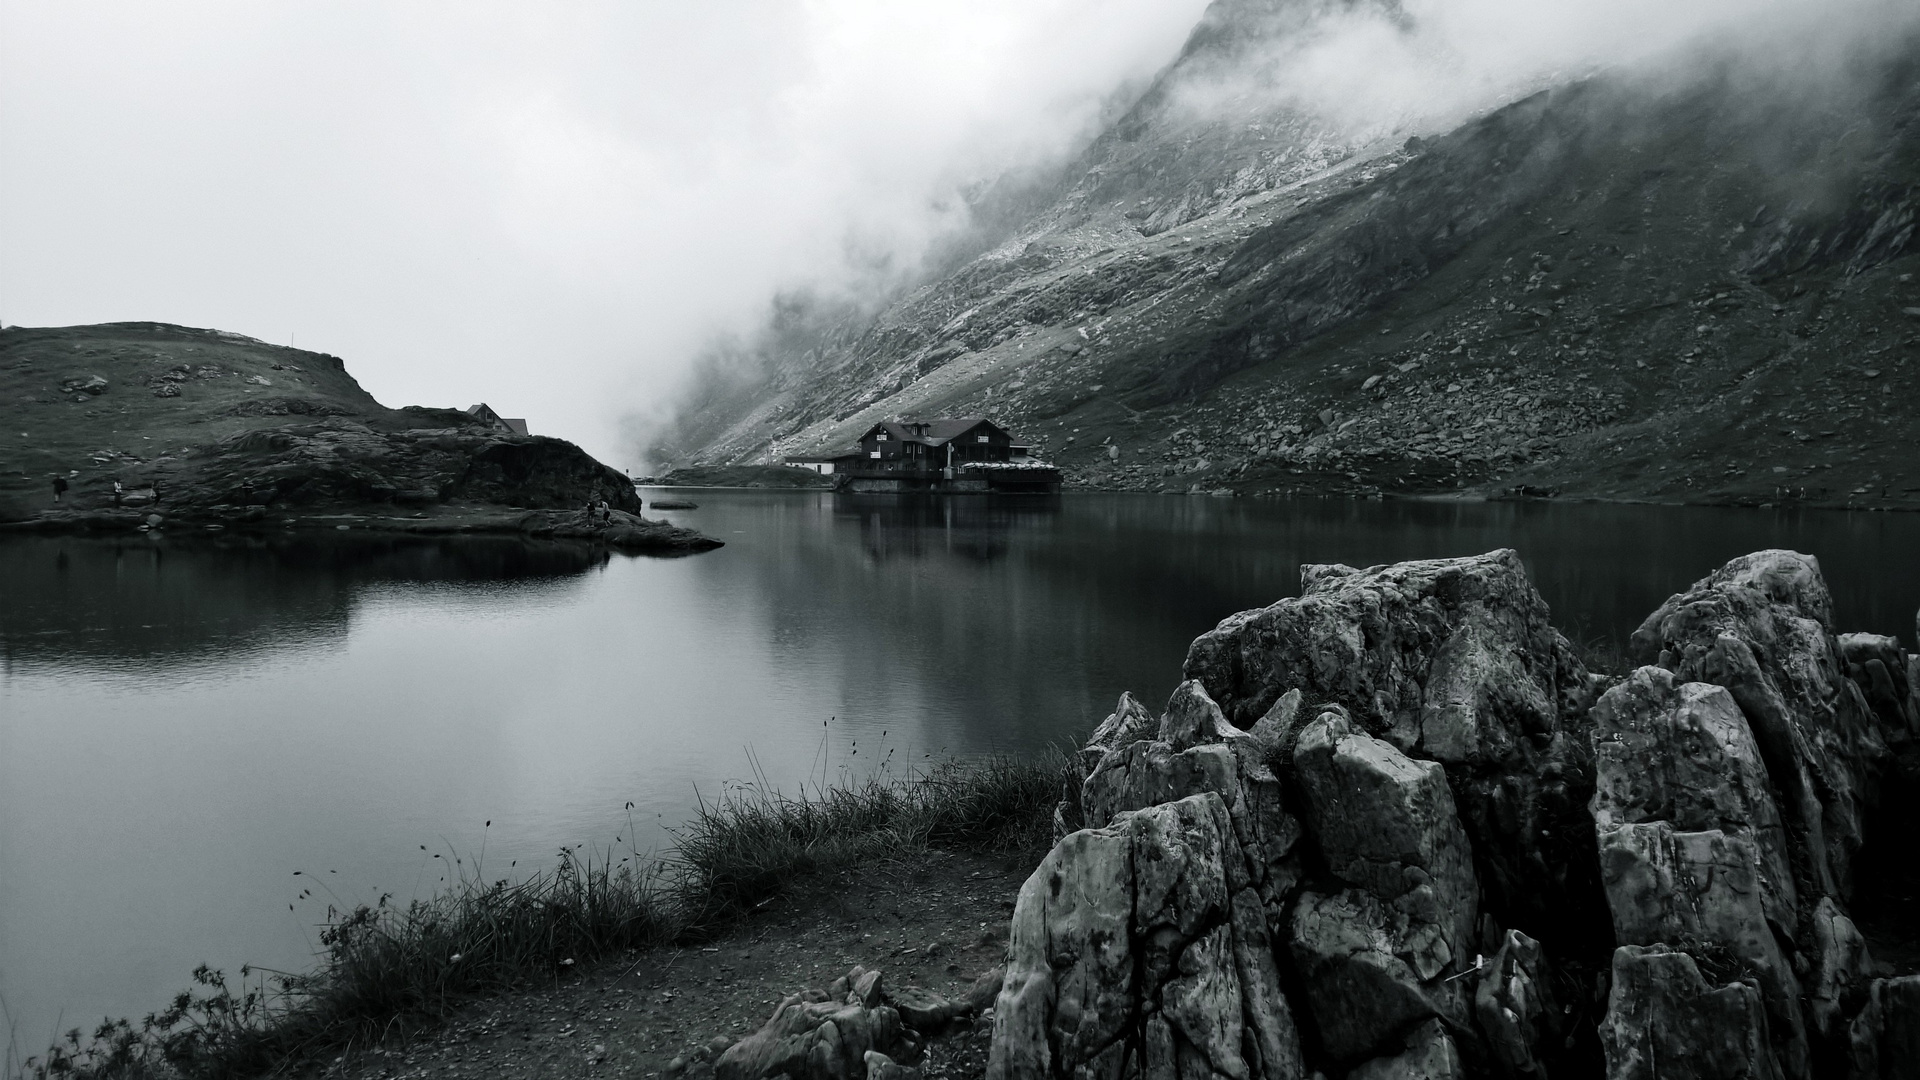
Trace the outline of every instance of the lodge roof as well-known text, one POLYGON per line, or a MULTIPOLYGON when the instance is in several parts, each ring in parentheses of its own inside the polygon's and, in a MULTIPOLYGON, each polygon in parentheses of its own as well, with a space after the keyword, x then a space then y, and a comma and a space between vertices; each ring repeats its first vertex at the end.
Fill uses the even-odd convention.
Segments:
POLYGON ((884 431, 893 439, 903 442, 913 442, 935 447, 943 445, 984 423, 993 424, 987 417, 969 417, 940 419, 928 421, 886 421, 878 424, 867 432, 884 431))
POLYGON ((512 418, 504 417, 485 403, 480 403, 468 407, 465 412, 481 420, 505 425, 512 433, 525 436, 529 434, 527 421, 523 418, 512 418))

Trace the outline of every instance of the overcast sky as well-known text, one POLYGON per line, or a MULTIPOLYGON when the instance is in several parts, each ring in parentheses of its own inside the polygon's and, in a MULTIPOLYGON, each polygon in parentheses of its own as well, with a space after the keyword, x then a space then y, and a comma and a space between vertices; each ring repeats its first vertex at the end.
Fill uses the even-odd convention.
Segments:
MULTIPOLYGON (((1171 61, 1206 0, 631 0, 603 3, 0 0, 0 321, 31 326, 150 319, 223 329, 338 354, 382 402, 465 406, 481 399, 623 467, 640 464, 620 435, 622 417, 658 411, 701 346, 717 333, 751 330, 779 289, 848 283, 851 264, 883 255, 906 267, 954 217, 956 185, 1067 152, 1088 135, 1100 108, 1171 61)), ((1914 0, 1401 0, 1398 18, 1332 3, 1316 31, 1193 96, 1275 92, 1346 123, 1413 130, 1446 125, 1542 83, 1674 51, 1699 38, 1743 45, 1765 71, 1847 66, 1849 54, 1816 46, 1915 18, 1914 0)))
POLYGON ((82 0, 0 0, 0 322, 33 326, 150 319, 217 328, 337 354, 383 403, 465 405, 483 399, 541 432, 574 438, 617 466, 635 463, 617 435, 620 416, 658 401, 709 334, 748 326, 778 288, 838 280, 848 250, 912 257, 947 220, 937 207, 956 182, 1068 147, 1086 131, 1103 99, 1172 59, 1205 0, 700 0, 611 3, 86 2, 82 0))

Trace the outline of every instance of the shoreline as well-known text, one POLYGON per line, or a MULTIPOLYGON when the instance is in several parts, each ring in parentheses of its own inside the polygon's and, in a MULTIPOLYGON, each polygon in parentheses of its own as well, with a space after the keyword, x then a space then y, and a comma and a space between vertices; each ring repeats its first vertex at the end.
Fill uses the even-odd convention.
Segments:
POLYGON ((306 536, 350 532, 364 535, 431 538, 474 537, 575 541, 632 554, 692 554, 724 547, 724 542, 692 529, 622 511, 612 511, 610 526, 591 522, 586 511, 529 510, 510 508, 436 508, 407 517, 353 510, 268 518, 264 513, 210 513, 197 508, 163 514, 149 508, 129 508, 113 511, 93 510, 0 523, 0 534, 153 536, 177 538, 223 536, 271 537, 306 536))
MULTIPOLYGON (((45 1049, 15 1046, 0 1075, 9 1080, 47 1080, 52 1077, 340 1076, 347 1060, 368 1066, 367 1076, 390 1075, 389 1051, 437 1040, 468 1041, 466 1018, 517 999, 549 1004, 565 994, 590 996, 609 972, 632 974, 651 957, 670 973, 680 955, 704 956, 744 933, 761 943, 773 932, 768 920, 812 919, 794 940, 833 936, 856 914, 844 905, 845 882, 929 868, 942 887, 971 894, 935 917, 938 948, 921 947, 912 960, 934 981, 962 948, 986 945, 956 937, 984 919, 1001 927, 985 957, 1001 947, 1013 889, 1051 845, 1054 809, 1064 783, 1079 782, 1070 758, 1055 754, 1028 759, 996 758, 855 780, 796 798, 748 787, 702 807, 663 856, 622 847, 587 853, 563 851, 556 866, 515 881, 462 877, 428 900, 336 912, 320 936, 322 951, 311 971, 290 974, 241 968, 236 981, 202 967, 170 1006, 137 1022, 123 1017, 45 1049), (976 909, 982 875, 996 865, 1011 878, 976 909)), ((720 995, 737 1008, 731 1026, 756 1026, 764 1015, 761 986, 746 994, 720 995)), ((893 905, 926 922, 925 875, 893 905)), ((822 956, 766 958, 809 960, 822 985, 847 969, 822 956)), ((522 1016, 508 1026, 532 1043, 538 1018, 522 1016)), ((667 1049, 654 1068, 699 1049, 688 1045, 667 1049)), ((697 1021, 702 1039, 720 1034, 708 1014, 697 1021)), ((810 987, 768 984, 776 999, 810 987)), ((843 941, 858 961, 861 936, 843 941)), ((594 1066, 606 1056, 604 1049, 578 1064, 594 1066)))
MULTIPOLYGON (((1800 510, 1907 513, 1920 512, 1920 498, 1906 505, 1800 500, 1779 503, 1742 500, 1676 501, 1656 498, 1583 494, 1524 495, 1479 491, 1409 493, 1376 491, 1348 492, 1329 490, 1236 490, 1229 488, 1156 490, 1067 484, 1060 492, 1037 496, 1043 498, 1080 494, 1199 497, 1229 499, 1245 498, 1266 500, 1317 499, 1443 503, 1499 503, 1545 505, 1606 505, 1701 509, 1728 509, 1785 511, 1800 510)), ((838 494, 840 489, 736 485, 636 483, 636 489, 778 492, 813 494, 838 494)), ((1031 493, 984 492, 938 492, 939 497, 974 497, 1023 498, 1036 497, 1031 493)), ((920 495, 937 493, 863 493, 920 495)))

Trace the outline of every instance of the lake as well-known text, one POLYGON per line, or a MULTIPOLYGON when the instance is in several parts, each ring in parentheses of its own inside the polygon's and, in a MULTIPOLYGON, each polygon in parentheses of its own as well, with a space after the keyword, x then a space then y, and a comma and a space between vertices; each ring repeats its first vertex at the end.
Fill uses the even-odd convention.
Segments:
POLYGON ((783 788, 906 762, 1037 750, 1081 737, 1127 688, 1156 703, 1173 690, 1188 641, 1232 612, 1294 594, 1301 562, 1375 563, 1517 547, 1569 638, 1620 642, 1660 601, 1738 553, 1779 545, 1817 554, 1834 590, 1839 627, 1912 636, 1920 589, 1920 515, 1575 505, 1232 500, 1178 496, 956 497, 942 501, 808 493, 675 490, 702 507, 664 515, 726 540, 723 550, 684 559, 606 557, 563 546, 489 540, 0 538, 0 988, 21 1054, 39 1052, 59 1029, 157 1009, 198 964, 304 969, 328 906, 430 894, 455 856, 493 876, 551 863, 562 844, 658 846, 693 804, 758 769, 783 788))

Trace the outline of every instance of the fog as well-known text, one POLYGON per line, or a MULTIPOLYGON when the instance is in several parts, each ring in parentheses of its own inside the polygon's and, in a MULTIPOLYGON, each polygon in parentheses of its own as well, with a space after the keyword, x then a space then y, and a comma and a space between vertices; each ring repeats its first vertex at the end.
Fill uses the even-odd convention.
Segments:
MULTIPOLYGON (((1206 0, 718 0, 696 4, 167 3, 0 0, 0 320, 11 326, 151 319, 224 329, 342 355, 365 386, 387 404, 491 405, 626 468, 642 465, 622 419, 660 413, 705 343, 751 329, 782 290, 871 293, 909 279, 932 243, 966 220, 961 190, 1013 168, 1060 160, 1175 56, 1206 0)), ((1788 30, 1874 23, 1916 6, 1868 0, 1407 0, 1392 7, 1304 2, 1287 7, 1306 32, 1185 87, 1185 104, 1203 112, 1225 98, 1278 95, 1356 129, 1439 128, 1535 87, 1610 65, 1640 63, 1706 38, 1743 41, 1783 71, 1819 55, 1811 45, 1780 52, 1788 30)))
POLYGON ((952 192, 1009 166, 1061 153, 1087 136, 1105 100, 1171 60, 1205 0, 966 0, 550 4, 5 2, 0 4, 0 322, 35 326, 150 319, 218 328, 341 355, 366 387, 387 404, 491 405, 545 433, 573 438, 617 466, 636 464, 617 436, 622 415, 657 404, 710 335, 752 323, 781 288, 834 289, 909 273, 917 254, 964 209, 952 192))
POLYGON ((1816 92, 1860 70, 1866 51, 1904 47, 1904 39, 1890 31, 1920 23, 1920 6, 1906 0, 1389 0, 1379 3, 1305 0, 1283 5, 1261 20, 1267 39, 1260 50, 1193 73, 1179 88, 1178 99, 1197 118, 1216 114, 1233 104, 1290 105, 1359 140, 1396 133, 1436 132, 1540 89, 1603 71, 1666 82, 1712 67, 1734 66, 1756 91, 1769 84, 1792 94, 1816 92))

